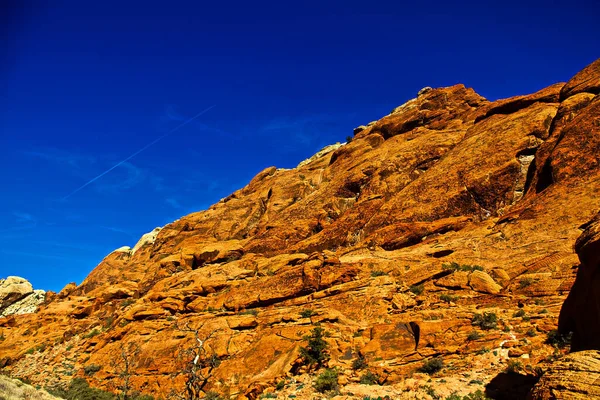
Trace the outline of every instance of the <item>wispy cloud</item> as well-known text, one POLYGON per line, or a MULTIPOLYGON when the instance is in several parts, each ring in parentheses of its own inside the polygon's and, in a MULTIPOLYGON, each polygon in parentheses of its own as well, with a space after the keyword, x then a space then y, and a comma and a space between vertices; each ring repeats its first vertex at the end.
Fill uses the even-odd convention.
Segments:
POLYGON ((341 122, 350 115, 330 114, 312 114, 298 117, 294 116, 281 116, 273 118, 259 127, 259 133, 266 135, 272 138, 280 138, 281 148, 288 150, 297 150, 298 146, 307 147, 321 147, 327 143, 322 143, 324 132, 330 133, 342 127, 341 122))
POLYGON ((112 194, 133 188, 144 181, 150 173, 142 168, 140 168, 129 162, 125 162, 120 165, 122 173, 112 177, 108 180, 99 183, 94 187, 99 193, 108 194, 112 194))
POLYGON ((38 219, 31 214, 26 212, 16 211, 12 211, 12 217, 13 215, 12 221, 9 221, 7 226, 1 229, 0 228, 0 233, 5 233, 28 230, 36 228, 38 224, 38 219))
MULTIPOLYGON (((34 258, 39 258, 50 259, 61 260, 76 261, 79 259, 74 259, 71 255, 58 255, 44 254, 36 252, 18 251, 12 250, 0 249, 0 254, 12 255, 23 256, 34 258)), ((86 262, 90 260, 84 260, 80 259, 78 260, 86 262)))
POLYGON ((24 155, 56 164, 73 168, 75 172, 84 168, 86 169, 93 165, 97 162, 97 158, 91 155, 73 152, 55 148, 47 147, 34 150, 28 150, 23 152, 24 155))
POLYGON ((125 230, 118 227, 108 226, 99 226, 99 228, 107 230, 113 232, 122 234, 134 239, 137 237, 130 232, 125 230))
MULTIPOLYGON (((222 136, 235 137, 239 137, 239 133, 234 134, 230 132, 224 130, 212 125, 206 123, 200 120, 194 120, 189 124, 200 131, 214 133, 222 136)), ((161 119, 166 122, 170 121, 179 122, 184 121, 189 118, 185 116, 178 111, 178 107, 174 104, 170 104, 165 107, 164 115, 161 119)))
POLYGON ((171 198, 166 198, 165 201, 167 204, 176 209, 184 209, 184 206, 175 198, 169 197, 171 198))
POLYGON ((37 219, 32 215, 28 213, 17 211, 13 211, 13 214, 16 218, 16 222, 20 224, 27 224, 31 223, 35 225, 36 223, 37 225, 37 219))

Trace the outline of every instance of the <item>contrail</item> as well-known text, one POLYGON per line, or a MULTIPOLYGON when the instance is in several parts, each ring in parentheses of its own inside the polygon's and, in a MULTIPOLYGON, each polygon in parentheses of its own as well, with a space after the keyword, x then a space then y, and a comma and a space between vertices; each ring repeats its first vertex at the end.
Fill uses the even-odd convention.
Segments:
POLYGON ((183 127, 207 112, 211 109, 215 107, 215 105, 212 105, 194 116, 190 118, 158 138, 151 142, 146 145, 126 158, 100 174, 79 187, 69 194, 62 199, 63 202, 70 197, 94 182, 110 172, 124 163, 128 161, 169 135, 183 127))

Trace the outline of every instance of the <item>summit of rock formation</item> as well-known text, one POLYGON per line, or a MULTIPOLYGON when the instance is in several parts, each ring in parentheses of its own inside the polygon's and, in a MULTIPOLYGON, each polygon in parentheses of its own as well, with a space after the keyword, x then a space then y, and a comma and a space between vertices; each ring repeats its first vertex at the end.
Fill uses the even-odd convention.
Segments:
MULTIPOLYGON (((528 94, 491 102, 463 85, 425 89, 381 119, 355 129, 352 141, 327 147, 292 170, 268 168, 257 174, 246 186, 203 211, 195 212, 146 235, 135 247, 111 252, 80 285, 72 284, 47 300, 34 314, 0 317, 0 364, 8 373, 44 387, 64 386, 75 377, 85 378, 91 386, 117 392, 123 381, 122 358, 129 359, 128 380, 135 390, 162 398, 184 392, 190 356, 202 343, 202 390, 230 398, 256 398, 265 393, 282 398, 312 398, 318 388, 317 377, 329 368, 335 369, 337 390, 345 398, 428 398, 467 395, 480 390, 495 398, 524 398, 542 373, 566 352, 547 342, 558 331, 574 331, 574 350, 598 346, 580 320, 587 317, 579 305, 597 313, 594 303, 584 299, 597 275, 597 214, 600 209, 600 59, 567 81, 528 94), (302 349, 316 326, 324 329, 325 360, 319 368, 308 365, 302 349)), ((597 363, 597 356, 591 353, 585 358, 597 363)))

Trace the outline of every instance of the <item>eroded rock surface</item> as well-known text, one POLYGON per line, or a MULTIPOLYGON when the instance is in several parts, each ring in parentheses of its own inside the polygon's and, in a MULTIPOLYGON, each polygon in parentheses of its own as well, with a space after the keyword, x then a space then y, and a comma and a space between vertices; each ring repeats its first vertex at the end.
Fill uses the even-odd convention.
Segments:
POLYGON ((544 375, 532 391, 530 398, 534 400, 567 399, 577 400, 592 399, 600 398, 600 351, 582 351, 569 354, 563 359, 553 363, 551 367, 544 375))
POLYGON ((591 68, 564 84, 557 84, 532 94, 490 102, 463 85, 424 90, 383 118, 356 129, 353 141, 328 147, 292 170, 268 168, 257 174, 249 184, 205 210, 168 224, 139 246, 110 253, 80 285, 68 285, 33 314, 0 318, 0 362, 9 372, 42 385, 68 382, 74 376, 85 377, 92 385, 112 390, 120 380, 114 357, 125 349, 137 348, 131 381, 135 389, 160 396, 182 388, 181 355, 203 337, 215 361, 205 388, 233 398, 255 398, 285 381, 283 393, 301 398, 313 397, 314 373, 302 364, 298 349, 306 344, 304 338, 318 322, 327 332, 329 366, 338 368, 341 391, 366 395, 425 397, 430 384, 446 397, 455 392, 464 395, 479 389, 505 369, 510 358, 532 368, 556 351, 545 342, 547 332, 557 328, 558 312, 578 273, 579 260, 573 246, 585 225, 598 213, 600 193, 599 151, 600 110, 591 68), (433 357, 442 357, 445 367, 433 377, 413 372, 433 357), (385 385, 374 387, 359 383, 368 369, 385 385), (365 369, 352 369, 353 361, 364 357, 365 369), (84 371, 90 364, 102 367, 91 376, 84 371))

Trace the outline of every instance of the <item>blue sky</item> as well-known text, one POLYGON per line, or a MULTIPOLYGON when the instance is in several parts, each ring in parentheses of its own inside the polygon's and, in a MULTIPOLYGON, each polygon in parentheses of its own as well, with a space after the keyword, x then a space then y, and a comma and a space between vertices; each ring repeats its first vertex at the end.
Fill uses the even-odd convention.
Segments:
POLYGON ((186 214, 203 209, 247 183, 257 172, 271 165, 290 168, 325 145, 346 139, 354 127, 378 118, 415 95, 423 86, 446 86, 462 82, 490 100, 531 92, 558 81, 563 81, 600 56, 599 6, 593 1, 545 2, 418 2, 338 1, 334 2, 72 1, 11 1, 3 2, 0 24, 0 180, 0 277, 17 274, 30 280, 35 287, 59 291, 68 281, 80 282, 107 253, 123 245, 133 245, 142 234, 186 214), (63 201, 72 191, 212 104, 216 107, 63 201))

